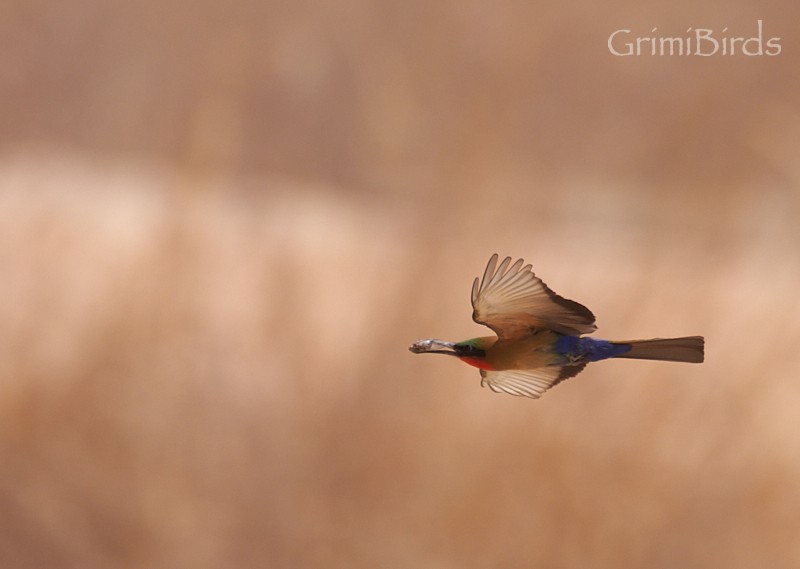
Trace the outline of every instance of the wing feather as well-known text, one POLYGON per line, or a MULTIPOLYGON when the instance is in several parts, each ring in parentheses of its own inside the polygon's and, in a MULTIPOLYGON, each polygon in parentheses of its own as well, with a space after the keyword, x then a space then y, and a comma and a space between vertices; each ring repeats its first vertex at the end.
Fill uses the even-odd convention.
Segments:
POLYGON ((497 266, 499 256, 495 253, 490 259, 482 278, 473 282, 471 298, 474 310, 473 319, 495 331, 499 337, 506 339, 520 338, 529 335, 532 329, 548 329, 564 334, 578 334, 591 333, 596 329, 594 316, 587 307, 558 295, 547 287, 532 271, 532 264, 523 265, 525 260, 519 259, 511 266, 511 257, 507 257, 497 266))
POLYGON ((586 364, 572 366, 548 366, 532 370, 513 370, 499 371, 481 370, 481 386, 487 386, 494 392, 534 398, 539 398, 544 392, 566 379, 573 377, 582 371, 586 364))

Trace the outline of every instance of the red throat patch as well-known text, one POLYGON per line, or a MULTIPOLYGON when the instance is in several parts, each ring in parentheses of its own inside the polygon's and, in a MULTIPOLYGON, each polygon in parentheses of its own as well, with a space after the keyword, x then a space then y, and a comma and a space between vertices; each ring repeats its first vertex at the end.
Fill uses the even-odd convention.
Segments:
POLYGON ((484 359, 467 357, 460 357, 461 361, 480 369, 487 370, 491 370, 495 369, 484 359))

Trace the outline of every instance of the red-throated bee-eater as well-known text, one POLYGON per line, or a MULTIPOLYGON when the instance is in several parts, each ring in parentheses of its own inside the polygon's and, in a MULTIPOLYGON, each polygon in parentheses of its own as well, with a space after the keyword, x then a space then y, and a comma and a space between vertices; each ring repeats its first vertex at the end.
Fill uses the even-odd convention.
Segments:
POLYGON ((451 355, 481 370, 482 386, 489 386, 493 391, 536 398, 555 385, 580 373, 588 363, 610 358, 624 358, 699 363, 704 361, 704 338, 700 336, 665 339, 610 341, 580 336, 596 331, 595 318, 591 311, 579 303, 561 297, 548 288, 521 259, 512 264, 509 256, 498 265, 498 255, 494 254, 489 261, 482 279, 476 278, 473 284, 471 297, 474 321, 493 330, 497 336, 481 337, 454 343, 435 339, 419 340, 408 349, 415 353, 433 353, 451 355))

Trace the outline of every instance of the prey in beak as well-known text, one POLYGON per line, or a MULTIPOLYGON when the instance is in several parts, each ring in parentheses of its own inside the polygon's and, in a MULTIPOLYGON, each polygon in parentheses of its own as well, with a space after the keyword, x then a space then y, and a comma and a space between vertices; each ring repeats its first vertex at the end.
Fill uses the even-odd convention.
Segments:
POLYGON ((424 353, 430 353, 450 355, 458 355, 455 348, 455 343, 436 339, 424 339, 413 343, 409 348, 410 351, 417 354, 424 353))

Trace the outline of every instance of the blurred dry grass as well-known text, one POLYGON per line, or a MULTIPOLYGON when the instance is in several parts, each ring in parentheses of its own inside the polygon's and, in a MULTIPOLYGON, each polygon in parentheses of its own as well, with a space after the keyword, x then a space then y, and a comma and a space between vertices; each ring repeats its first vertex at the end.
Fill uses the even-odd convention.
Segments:
POLYGON ((630 3, 553 7, 521 1, 490 9, 478 2, 329 3, 59 3, 44 1, 6 3, 0 12, 0 567, 796 567, 800 562, 800 417, 798 413, 800 238, 800 109, 794 4, 678 5, 658 11, 630 3), (464 338, 484 333, 469 319, 468 286, 492 252, 526 257, 555 290, 592 308, 605 338, 706 334, 707 362, 700 367, 624 361, 598 364, 537 401, 498 396, 479 388, 478 373, 460 364, 413 356, 405 348, 418 337, 464 338), (757 18, 784 41, 778 58, 615 59, 604 42, 614 28, 728 27, 748 34, 757 18))

